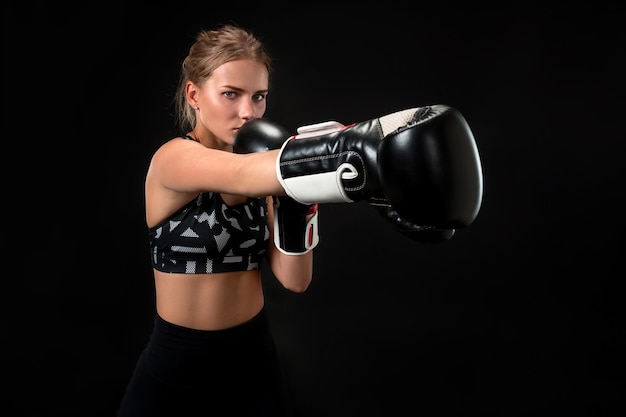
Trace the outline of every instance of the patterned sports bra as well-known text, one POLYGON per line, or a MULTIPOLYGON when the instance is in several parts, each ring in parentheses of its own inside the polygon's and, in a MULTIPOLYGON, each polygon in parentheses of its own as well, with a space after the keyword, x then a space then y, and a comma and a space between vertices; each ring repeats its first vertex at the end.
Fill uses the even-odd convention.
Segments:
POLYGON ((269 240, 269 232, 267 224, 267 208, 265 198, 249 198, 245 203, 229 206, 223 201, 219 193, 207 192, 201 194, 169 218, 149 229, 149 239, 151 250, 152 267, 162 272, 194 274, 242 271, 258 269, 266 251, 269 240))
POLYGON ((156 270, 171 273, 199 274, 254 270, 259 268, 268 246, 269 238, 269 231, 267 223, 267 206, 265 198, 249 198, 244 203, 230 206, 225 203, 219 193, 206 192, 199 195, 167 219, 148 230, 152 265, 156 270))

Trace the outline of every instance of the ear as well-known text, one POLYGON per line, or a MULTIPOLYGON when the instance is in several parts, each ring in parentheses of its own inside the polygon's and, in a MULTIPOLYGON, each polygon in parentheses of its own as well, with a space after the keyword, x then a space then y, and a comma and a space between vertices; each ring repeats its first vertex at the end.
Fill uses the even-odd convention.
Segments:
POLYGON ((185 88, 187 101, 191 107, 195 107, 198 106, 198 98, 199 94, 198 90, 196 86, 193 82, 189 81, 187 83, 185 88))

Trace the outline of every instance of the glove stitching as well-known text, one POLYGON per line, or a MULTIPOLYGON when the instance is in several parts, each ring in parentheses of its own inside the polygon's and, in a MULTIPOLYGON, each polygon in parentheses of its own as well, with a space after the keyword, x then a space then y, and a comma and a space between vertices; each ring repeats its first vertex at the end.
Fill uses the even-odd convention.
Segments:
POLYGON ((283 162, 282 160, 278 166, 283 167, 305 163, 312 162, 334 158, 336 159, 346 155, 354 154, 359 160, 361 164, 361 169, 363 173, 363 180, 361 184, 355 187, 351 187, 343 188, 347 191, 359 191, 365 188, 365 186, 367 183, 367 171, 366 166, 362 157, 358 152, 348 150, 337 154, 333 154, 311 157, 292 160, 283 162))

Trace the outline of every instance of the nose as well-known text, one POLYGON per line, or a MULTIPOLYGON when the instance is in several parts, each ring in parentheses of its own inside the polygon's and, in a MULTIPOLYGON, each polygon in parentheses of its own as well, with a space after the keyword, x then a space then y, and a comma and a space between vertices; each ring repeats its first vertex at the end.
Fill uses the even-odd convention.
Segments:
POLYGON ((249 120, 255 118, 255 105, 253 100, 250 96, 240 101, 239 112, 239 116, 243 119, 249 120))

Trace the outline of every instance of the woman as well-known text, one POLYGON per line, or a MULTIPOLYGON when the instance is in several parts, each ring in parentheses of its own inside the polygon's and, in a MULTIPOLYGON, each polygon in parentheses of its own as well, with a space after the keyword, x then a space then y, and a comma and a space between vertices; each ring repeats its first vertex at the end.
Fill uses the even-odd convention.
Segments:
POLYGON ((276 151, 242 154, 233 153, 233 142, 238 129, 247 121, 262 117, 266 110, 271 61, 261 42, 247 30, 226 24, 216 30, 200 31, 183 63, 176 100, 179 122, 186 134, 167 141, 153 155, 145 181, 145 214, 149 232, 156 293, 156 317, 152 335, 136 366, 121 403, 118 416, 179 416, 212 415, 281 416, 286 414, 280 368, 265 311, 260 265, 265 258, 272 272, 284 287, 297 293, 306 291, 312 279, 312 250, 287 255, 273 243, 273 199, 265 196, 285 195, 275 172, 276 151))
POLYGON ((444 105, 411 108, 349 126, 322 123, 299 129, 298 140, 286 140, 289 135, 264 119, 272 63, 262 44, 250 33, 238 27, 226 25, 217 30, 200 32, 183 63, 177 99, 178 115, 185 135, 165 142, 153 155, 145 181, 146 220, 149 230, 156 294, 156 315, 153 333, 137 364, 121 403, 118 417, 141 416, 186 416, 222 414, 232 416, 283 416, 286 411, 279 363, 265 312, 259 265, 265 259, 282 286, 294 292, 304 292, 311 283, 313 249, 317 243, 315 222, 317 205, 296 202, 348 202, 368 200, 397 230, 418 241, 438 242, 450 239, 456 227, 467 227, 477 215, 482 196, 482 173, 472 132, 459 112, 444 105), (387 193, 393 196, 403 217, 386 199, 387 193), (257 144, 266 140, 274 141, 271 147, 257 144), (246 150, 244 137, 255 147, 246 150))

